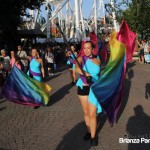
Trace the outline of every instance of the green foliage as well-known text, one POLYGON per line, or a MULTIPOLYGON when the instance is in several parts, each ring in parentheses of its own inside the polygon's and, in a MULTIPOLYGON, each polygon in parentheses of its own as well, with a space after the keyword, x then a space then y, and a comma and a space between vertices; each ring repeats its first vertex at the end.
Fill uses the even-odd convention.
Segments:
POLYGON ((0 3, 0 47, 1 47, 5 44, 10 45, 10 41, 12 43, 14 43, 15 40, 17 43, 17 27, 21 25, 22 23, 22 17, 20 16, 26 15, 26 8, 33 9, 39 8, 39 7, 44 0, 1 0, 0 3))
POLYGON ((121 3, 117 5, 120 8, 118 9, 117 10, 117 21, 121 22, 123 19, 126 20, 132 30, 138 33, 143 37, 144 34, 149 33, 150 33, 150 0, 132 0, 123 4, 127 5, 126 6, 126 8, 124 11, 121 6, 122 6, 121 3))
POLYGON ((39 7, 44 0, 3 0, 5 1, 0 1, 0 25, 8 25, 19 26, 17 25, 21 24, 21 16, 26 14, 26 10, 27 8, 34 9, 39 7))

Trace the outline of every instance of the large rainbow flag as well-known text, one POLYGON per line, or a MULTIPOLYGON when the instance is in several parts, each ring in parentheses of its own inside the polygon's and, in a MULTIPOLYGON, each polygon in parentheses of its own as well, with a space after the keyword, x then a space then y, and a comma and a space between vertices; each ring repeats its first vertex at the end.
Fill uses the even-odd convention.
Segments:
POLYGON ((51 87, 50 86, 46 84, 35 80, 31 78, 27 75, 25 74, 15 66, 14 66, 11 71, 11 72, 2 88, 1 94, 9 100, 13 101, 14 102, 26 105, 34 106, 47 105, 49 101, 49 93, 51 89, 51 87))
POLYGON ((133 53, 135 49, 135 46, 136 34, 129 30, 129 28, 126 22, 124 21, 123 20, 119 33, 113 32, 110 39, 110 58, 106 67, 103 71, 100 77, 91 87, 92 90, 102 107, 107 116, 108 119, 111 125, 113 124, 116 119, 117 114, 121 105, 122 99, 123 99, 124 85, 126 70, 126 66, 127 62, 131 61, 133 53))

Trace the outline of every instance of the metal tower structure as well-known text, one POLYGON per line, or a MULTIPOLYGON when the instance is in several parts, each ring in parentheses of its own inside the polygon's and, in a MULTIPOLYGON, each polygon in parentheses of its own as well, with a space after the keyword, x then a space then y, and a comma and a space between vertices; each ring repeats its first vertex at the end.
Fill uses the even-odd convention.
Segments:
MULTIPOLYGON (((52 21, 53 23, 56 18, 59 23, 61 28, 64 29, 66 37, 69 38, 77 38, 79 41, 86 37, 86 30, 88 29, 89 31, 94 30, 97 35, 98 28, 97 30, 98 18, 100 18, 102 10, 104 14, 104 10, 105 12, 104 5, 104 1, 102 0, 90 0, 94 3, 93 4, 91 7, 91 12, 88 18, 89 19, 84 19, 83 7, 83 3, 87 2, 87 0, 74 0, 72 5, 71 1, 70 3, 70 0, 46 0, 43 4, 46 8, 45 12, 43 13, 46 13, 46 21, 41 27, 41 31, 43 31, 46 29, 47 36, 47 40, 51 39, 50 38, 50 28, 52 21)), ((29 10, 30 15, 32 16, 32 20, 30 24, 29 26, 28 24, 28 29, 34 29, 37 21, 40 10, 40 8, 37 10, 29 10)), ((114 8, 114 0, 110 0, 110 4, 112 8, 112 14, 114 23, 114 27, 117 31, 117 25, 115 13, 114 8)), ((105 18, 104 16, 104 20, 105 22, 105 18)))
POLYGON ((112 8, 112 15, 114 27, 117 32, 118 30, 117 21, 116 20, 115 7, 114 0, 110 0, 110 4, 112 8))

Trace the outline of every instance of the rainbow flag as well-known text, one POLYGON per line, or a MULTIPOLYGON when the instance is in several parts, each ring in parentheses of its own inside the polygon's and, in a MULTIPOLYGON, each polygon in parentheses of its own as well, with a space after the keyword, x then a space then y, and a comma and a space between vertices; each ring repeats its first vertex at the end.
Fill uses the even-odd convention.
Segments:
POLYGON ((9 100, 20 104, 34 106, 47 105, 49 101, 49 93, 51 89, 51 87, 50 86, 46 84, 35 80, 31 78, 23 72, 20 70, 15 66, 14 66, 11 71, 11 72, 2 88, 1 94, 9 100))
POLYGON ((123 20, 121 25, 120 30, 117 34, 117 40, 125 44, 126 46, 126 63, 130 62, 132 59, 133 54, 136 48, 136 34, 130 30, 128 24, 123 20))
POLYGON ((112 33, 110 40, 110 58, 108 63, 106 67, 102 73, 100 77, 91 87, 92 90, 102 107, 107 116, 108 120, 112 126, 116 118, 117 114, 121 105, 122 99, 123 99, 124 85, 126 69, 126 63, 131 60, 131 57, 135 48, 134 45, 135 40, 136 36, 134 32, 133 36, 127 35, 125 34, 130 34, 130 31, 128 27, 129 26, 123 25, 126 24, 124 20, 122 25, 120 31, 124 30, 123 34, 119 34, 122 32, 116 33, 117 32, 112 33), (119 37, 121 36, 120 40, 117 40, 118 36, 119 37), (123 39, 125 38, 130 38, 128 39, 123 39))

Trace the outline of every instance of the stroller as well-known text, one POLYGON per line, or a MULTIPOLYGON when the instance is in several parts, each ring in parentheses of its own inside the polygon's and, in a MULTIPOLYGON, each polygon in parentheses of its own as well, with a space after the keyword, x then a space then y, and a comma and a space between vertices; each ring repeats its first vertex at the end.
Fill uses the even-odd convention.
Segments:
POLYGON ((150 54, 146 54, 144 55, 145 61, 146 63, 150 63, 150 54))

